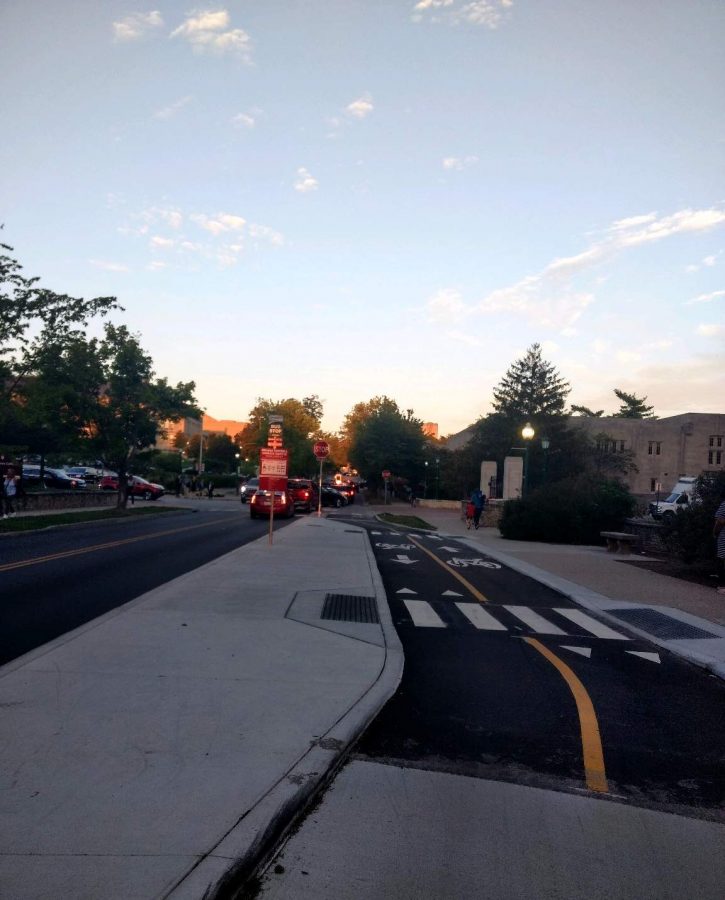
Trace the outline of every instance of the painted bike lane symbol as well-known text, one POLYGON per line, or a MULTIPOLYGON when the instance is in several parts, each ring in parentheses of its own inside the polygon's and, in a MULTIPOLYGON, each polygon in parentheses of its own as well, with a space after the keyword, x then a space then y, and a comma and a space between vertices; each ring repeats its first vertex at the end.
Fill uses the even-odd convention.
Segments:
POLYGON ((500 564, 480 558, 454 558, 447 560, 447 564, 455 568, 480 567, 491 569, 499 569, 503 568, 500 564))

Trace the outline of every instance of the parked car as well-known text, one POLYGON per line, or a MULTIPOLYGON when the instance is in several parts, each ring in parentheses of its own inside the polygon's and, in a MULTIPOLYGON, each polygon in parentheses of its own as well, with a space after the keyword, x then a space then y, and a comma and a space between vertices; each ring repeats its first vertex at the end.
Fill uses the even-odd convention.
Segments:
POLYGON ((275 516, 290 518, 295 515, 295 506, 293 498, 289 491, 270 491, 257 489, 250 500, 250 517, 255 518, 263 516, 269 517, 270 513, 270 507, 273 494, 274 512, 275 516))
POLYGON ((328 483, 327 486, 337 491, 345 497, 348 503, 353 503, 355 498, 356 486, 351 483, 328 483))
POLYGON ((259 477, 251 477, 240 487, 240 499, 243 504, 249 501, 254 495, 259 488, 259 477))
POLYGON ((314 485, 309 479, 297 478, 289 478, 287 487, 293 498, 295 508, 310 513, 315 506, 317 501, 316 496, 317 493, 314 485))
MULTIPOLYGON (((70 490, 76 490, 85 488, 85 482, 83 478, 76 476, 72 477, 63 470, 53 468, 45 467, 43 476, 43 480, 46 487, 70 490)), ((28 465, 24 464, 22 470, 22 477, 24 482, 29 485, 39 484, 41 480, 40 475, 41 469, 39 465, 28 465)))
MULTIPOLYGON (((146 500, 158 500, 165 492, 164 486, 150 482, 139 476, 129 476, 130 493, 134 497, 139 497, 146 500)), ((119 480, 117 475, 105 475, 101 480, 99 486, 101 490, 119 490, 119 480)))
POLYGON ((64 471, 70 478, 82 478, 86 485, 95 484, 99 481, 102 476, 102 470, 96 468, 84 466, 74 466, 70 467, 65 467, 64 471))
POLYGON ((338 490, 326 485, 322 485, 322 506, 326 506, 339 508, 348 504, 347 497, 338 490))

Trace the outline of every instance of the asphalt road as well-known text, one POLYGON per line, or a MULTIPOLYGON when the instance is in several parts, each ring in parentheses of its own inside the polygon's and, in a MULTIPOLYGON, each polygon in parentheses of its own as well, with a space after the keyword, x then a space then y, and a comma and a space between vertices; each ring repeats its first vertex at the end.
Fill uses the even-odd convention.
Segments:
MULTIPOLYGON (((180 575, 267 533, 268 521, 250 520, 248 507, 232 501, 199 502, 198 509, 170 510, 163 515, 132 518, 124 521, 106 520, 45 529, 41 531, 6 535, 0 538, 0 665, 5 663, 180 575)), ((287 520, 278 520, 274 528, 285 527, 287 520)))

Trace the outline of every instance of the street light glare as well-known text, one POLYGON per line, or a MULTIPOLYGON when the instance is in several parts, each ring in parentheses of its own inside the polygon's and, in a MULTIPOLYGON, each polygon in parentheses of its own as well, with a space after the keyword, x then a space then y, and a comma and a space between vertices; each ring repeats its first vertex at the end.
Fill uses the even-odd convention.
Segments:
POLYGON ((531 440, 535 435, 535 431, 531 424, 527 422, 525 426, 522 429, 521 434, 523 438, 527 440, 531 440))

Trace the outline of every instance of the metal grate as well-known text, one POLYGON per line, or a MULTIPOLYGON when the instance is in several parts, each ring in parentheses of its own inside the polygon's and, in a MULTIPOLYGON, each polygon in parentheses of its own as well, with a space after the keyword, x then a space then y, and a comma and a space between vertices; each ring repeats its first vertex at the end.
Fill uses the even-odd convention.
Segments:
POLYGON ((673 618, 655 610, 639 609, 606 610, 608 613, 627 623, 646 631, 654 636, 665 640, 718 638, 719 636, 673 618))
POLYGON ((343 621, 365 623, 379 623, 376 601, 374 597, 338 594, 326 594, 321 616, 323 620, 343 621))

